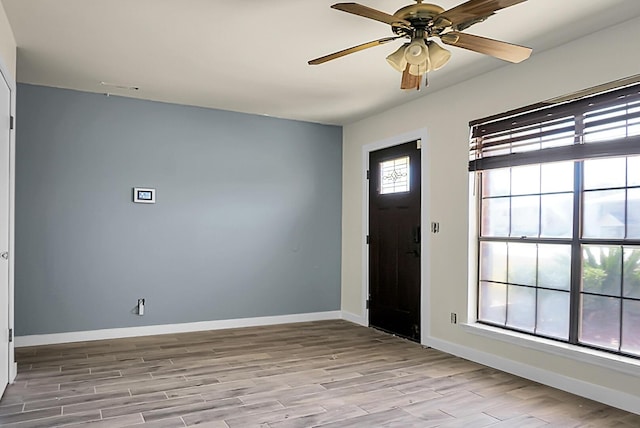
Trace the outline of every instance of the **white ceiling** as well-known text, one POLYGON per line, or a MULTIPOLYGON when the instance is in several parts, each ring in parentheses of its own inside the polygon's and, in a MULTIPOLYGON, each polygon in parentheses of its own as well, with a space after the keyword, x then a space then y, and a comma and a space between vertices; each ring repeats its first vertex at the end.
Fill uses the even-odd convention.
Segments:
MULTIPOLYGON (((346 124, 430 93, 498 67, 519 67, 454 47, 452 60, 445 68, 430 74, 430 86, 427 90, 406 92, 399 89, 401 75, 386 64, 385 57, 400 45, 401 41, 366 50, 319 66, 306 65, 309 59, 392 34, 388 25, 330 9, 335 0, 254 0, 232 1, 210 0, 2 0, 18 45, 18 82, 29 83, 221 109, 329 124, 346 124), (141 87, 138 91, 106 88, 99 82, 141 87)), ((529 46, 539 52, 640 15, 640 0, 530 0, 501 11, 485 22, 474 26, 465 32, 529 46)), ((390 13, 412 2, 408 0, 360 0, 362 4, 390 13)), ((437 3, 447 10, 463 0, 442 0, 437 3)))

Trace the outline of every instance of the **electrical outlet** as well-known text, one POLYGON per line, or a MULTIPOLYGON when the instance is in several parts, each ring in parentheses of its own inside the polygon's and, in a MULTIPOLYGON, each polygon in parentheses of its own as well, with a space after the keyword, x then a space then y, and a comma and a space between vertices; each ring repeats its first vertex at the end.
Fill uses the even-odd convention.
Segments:
POLYGON ((450 322, 453 324, 457 324, 457 314, 452 312, 450 315, 450 322))

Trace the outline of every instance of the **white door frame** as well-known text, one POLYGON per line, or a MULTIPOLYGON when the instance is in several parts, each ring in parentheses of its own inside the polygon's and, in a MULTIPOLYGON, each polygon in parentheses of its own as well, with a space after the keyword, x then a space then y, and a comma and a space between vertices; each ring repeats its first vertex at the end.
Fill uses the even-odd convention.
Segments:
POLYGON ((15 361, 15 337, 14 314, 14 296, 15 260, 15 157, 16 147, 15 143, 16 117, 16 83, 4 61, 0 57, 0 79, 3 78, 9 87, 10 97, 10 114, 14 118, 13 129, 10 133, 9 140, 9 227, 8 269, 9 293, 8 299, 9 305, 8 309, 9 327, 14 333, 14 340, 9 343, 9 367, 5 368, 0 368, 0 370, 8 370, 9 375, 8 377, 9 383, 14 383, 17 373, 17 365, 15 361))
POLYGON ((429 153, 430 149, 426 127, 364 145, 362 149, 362 229, 361 233, 362 251, 362 276, 361 305, 362 321, 364 325, 369 325, 369 311, 366 306, 369 293, 369 247, 366 242, 366 237, 369 233, 369 181, 366 177, 369 166, 369 153, 375 151, 406 143, 415 140, 421 140, 421 256, 420 266, 421 284, 421 312, 420 316, 421 322, 421 344, 426 345, 430 334, 429 310, 430 306, 430 286, 429 281, 430 263, 429 240, 428 228, 424 227, 430 223, 429 202, 429 164, 430 158, 429 153))

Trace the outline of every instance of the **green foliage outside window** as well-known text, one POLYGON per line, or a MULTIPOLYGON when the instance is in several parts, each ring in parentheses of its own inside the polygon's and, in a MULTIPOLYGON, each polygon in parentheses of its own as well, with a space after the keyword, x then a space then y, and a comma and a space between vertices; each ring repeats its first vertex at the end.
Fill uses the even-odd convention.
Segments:
POLYGON ((621 288, 624 284, 624 296, 640 296, 640 249, 624 248, 620 246, 612 247, 605 247, 585 246, 583 250, 583 291, 599 294, 619 296, 621 288))

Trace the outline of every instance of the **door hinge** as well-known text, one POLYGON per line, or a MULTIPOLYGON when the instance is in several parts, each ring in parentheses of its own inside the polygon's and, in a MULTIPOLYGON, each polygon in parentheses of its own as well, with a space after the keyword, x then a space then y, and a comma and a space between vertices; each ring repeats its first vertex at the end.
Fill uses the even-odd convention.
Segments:
POLYGON ((368 298, 366 301, 366 309, 369 309, 370 307, 370 301, 368 298))
POLYGON ((422 145, 421 140, 422 139, 418 139, 416 142, 416 147, 419 151, 420 150, 422 145))
POLYGON ((370 170, 367 170, 366 173, 366 179, 370 179, 370 170))
POLYGON ((370 235, 366 235, 366 243, 367 245, 370 244, 370 235))
POLYGON ((12 116, 10 116, 10 130, 13 130, 14 128, 14 117, 12 116))
POLYGON ((10 343, 13 342, 13 330, 11 327, 9 330, 9 341, 10 343))

